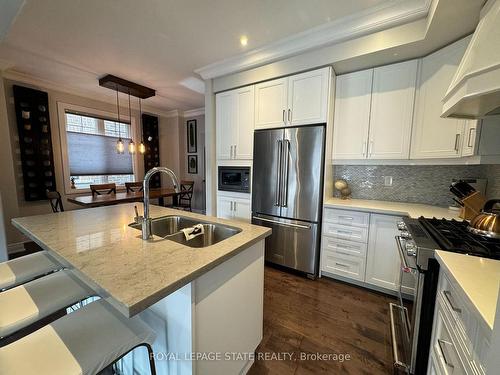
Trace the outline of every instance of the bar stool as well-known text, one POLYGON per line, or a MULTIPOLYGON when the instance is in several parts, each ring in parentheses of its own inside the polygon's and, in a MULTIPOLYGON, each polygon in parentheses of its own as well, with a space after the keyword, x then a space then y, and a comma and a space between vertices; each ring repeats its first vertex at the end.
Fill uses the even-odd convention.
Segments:
POLYGON ((71 306, 82 301, 96 294, 78 279, 71 270, 64 270, 32 281, 0 293, 0 346, 3 346, 39 328, 42 322, 46 324, 61 316, 66 314, 66 309, 71 306))
POLYGON ((0 292, 53 272, 62 269, 62 266, 53 260, 46 251, 41 251, 15 259, 0 263, 0 292))
POLYGON ((105 300, 98 300, 34 332, 27 336, 0 349, 0 359, 2 374, 7 375, 15 374, 32 375, 57 375, 96 374, 117 361, 137 347, 145 346, 148 351, 150 370, 152 375, 156 375, 152 347, 156 335, 139 317, 127 318, 114 310, 105 300))

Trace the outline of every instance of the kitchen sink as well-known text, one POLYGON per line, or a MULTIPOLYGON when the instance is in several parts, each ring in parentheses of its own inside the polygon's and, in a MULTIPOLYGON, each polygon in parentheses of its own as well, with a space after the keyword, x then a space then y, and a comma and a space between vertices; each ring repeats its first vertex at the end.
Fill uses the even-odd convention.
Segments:
MULTIPOLYGON (((166 216, 152 219, 151 227, 153 236, 154 235, 191 247, 198 248, 210 246, 233 236, 241 231, 241 229, 221 224, 215 224, 193 219, 188 217, 180 216, 166 216), (184 233, 180 230, 192 227, 198 224, 202 224, 204 228, 204 233, 190 240, 186 240, 184 233)), ((138 230, 142 230, 141 224, 133 223, 128 226, 138 230)))

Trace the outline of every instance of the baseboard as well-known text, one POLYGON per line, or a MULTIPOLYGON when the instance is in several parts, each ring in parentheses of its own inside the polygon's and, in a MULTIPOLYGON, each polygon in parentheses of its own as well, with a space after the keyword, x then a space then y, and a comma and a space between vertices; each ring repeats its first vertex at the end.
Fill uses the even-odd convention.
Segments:
POLYGON ((7 245, 7 253, 10 254, 14 254, 20 252, 25 251, 25 247, 24 246, 25 242, 18 242, 16 243, 12 243, 7 245))

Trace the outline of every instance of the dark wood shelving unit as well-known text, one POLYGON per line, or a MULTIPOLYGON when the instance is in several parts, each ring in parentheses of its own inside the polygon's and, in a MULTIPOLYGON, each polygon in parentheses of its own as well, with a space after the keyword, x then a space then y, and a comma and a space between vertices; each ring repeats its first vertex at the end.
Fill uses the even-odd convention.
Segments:
POLYGON ((16 85, 13 88, 21 157, 24 187, 24 196, 26 201, 46 200, 46 189, 51 191, 56 190, 56 184, 51 136, 50 120, 48 102, 48 93, 37 90, 16 85))
MULTIPOLYGON (((149 170, 154 167, 160 166, 159 141, 158 117, 147 114, 142 114, 143 130, 142 128, 144 142, 146 149, 144 156, 144 165, 145 173, 149 170)), ((157 188, 161 187, 161 175, 157 173, 150 179, 150 188, 157 188)))

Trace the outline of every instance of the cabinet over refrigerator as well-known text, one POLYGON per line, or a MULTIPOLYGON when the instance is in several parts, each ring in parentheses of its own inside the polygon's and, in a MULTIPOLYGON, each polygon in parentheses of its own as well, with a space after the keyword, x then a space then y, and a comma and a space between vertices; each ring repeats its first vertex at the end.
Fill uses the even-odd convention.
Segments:
POLYGON ((325 124, 258 130, 254 134, 254 150, 252 200, 252 223, 272 228, 272 235, 266 239, 266 260, 270 262, 303 272, 314 278, 318 272, 321 223, 325 137, 325 124))

